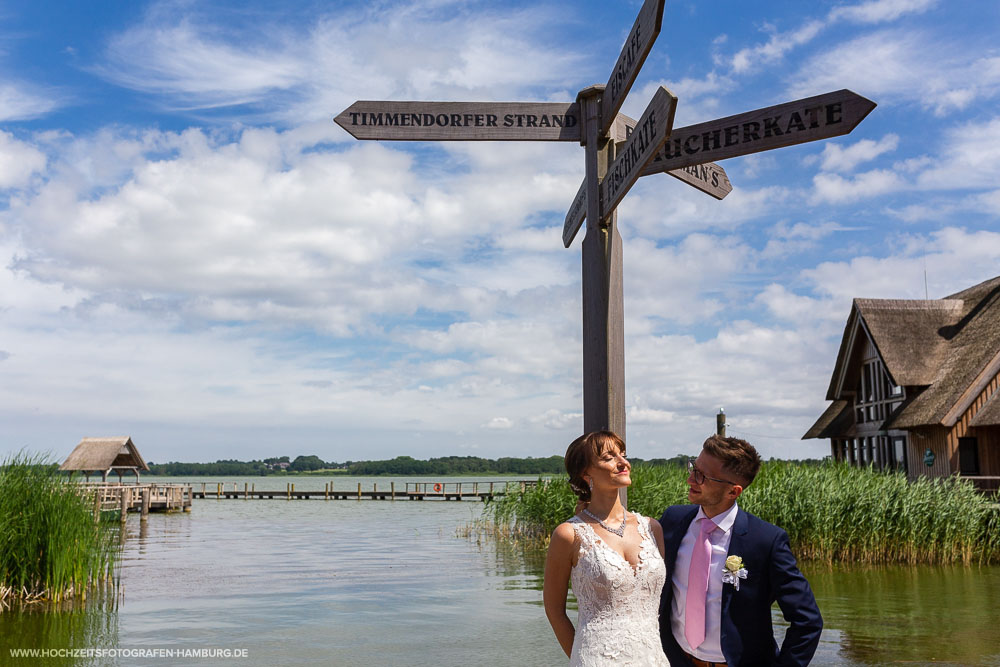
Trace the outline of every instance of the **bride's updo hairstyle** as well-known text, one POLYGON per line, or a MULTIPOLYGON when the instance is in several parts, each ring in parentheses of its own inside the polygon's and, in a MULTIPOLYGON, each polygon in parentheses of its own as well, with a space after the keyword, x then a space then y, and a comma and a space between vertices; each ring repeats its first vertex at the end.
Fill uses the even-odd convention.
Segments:
POLYGON ((624 441, 611 431, 595 431, 579 437, 570 444, 565 455, 565 465, 569 478, 570 485, 577 497, 583 502, 591 502, 591 491, 587 482, 583 477, 584 471, 606 451, 615 450, 623 456, 627 453, 624 441))

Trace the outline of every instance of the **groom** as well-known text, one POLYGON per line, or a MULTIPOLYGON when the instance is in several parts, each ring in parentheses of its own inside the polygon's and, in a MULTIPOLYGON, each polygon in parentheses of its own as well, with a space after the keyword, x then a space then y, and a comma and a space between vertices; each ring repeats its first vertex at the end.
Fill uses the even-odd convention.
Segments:
POLYGON ((690 505, 670 506, 660 519, 664 534, 666 567, 671 579, 663 589, 660 607, 660 630, 662 645, 673 667, 808 665, 818 645, 823 621, 808 583, 797 568, 785 531, 742 510, 736 502, 742 492, 754 479, 760 467, 760 456, 748 442, 732 437, 712 436, 704 443, 702 452, 690 467, 687 483, 690 505), (771 621, 771 604, 776 601, 789 625, 780 649, 775 641, 771 621))

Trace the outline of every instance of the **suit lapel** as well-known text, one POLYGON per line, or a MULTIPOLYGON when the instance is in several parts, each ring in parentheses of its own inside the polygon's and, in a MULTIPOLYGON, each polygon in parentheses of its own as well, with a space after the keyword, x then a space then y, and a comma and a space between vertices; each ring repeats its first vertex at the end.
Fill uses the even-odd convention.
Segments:
MULTIPOLYGON (((740 508, 737 508, 737 514, 733 526, 727 557, 730 555, 739 555, 744 552, 745 536, 748 531, 748 521, 746 513, 740 508)), ((722 611, 723 617, 728 613, 728 609, 735 586, 723 584, 723 588, 722 611)))

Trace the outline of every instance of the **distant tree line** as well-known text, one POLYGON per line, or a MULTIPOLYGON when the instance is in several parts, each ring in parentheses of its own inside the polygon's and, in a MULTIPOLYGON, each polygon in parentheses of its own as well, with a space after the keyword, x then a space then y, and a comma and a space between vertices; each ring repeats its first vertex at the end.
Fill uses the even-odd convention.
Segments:
MULTIPOLYGON (((561 474, 565 472, 563 457, 558 455, 536 458, 503 457, 492 459, 469 456, 448 456, 421 460, 408 456, 399 456, 389 460, 327 462, 314 455, 305 455, 291 460, 288 456, 274 457, 246 462, 235 460, 220 460, 213 463, 190 463, 174 462, 158 464, 149 462, 150 470, 147 474, 173 476, 258 476, 319 471, 358 476, 405 475, 524 475, 561 474)), ((668 459, 662 458, 647 459, 629 458, 633 464, 685 467, 690 457, 679 455, 668 459)), ((820 464, 820 459, 809 459, 798 462, 805 464, 820 464)))

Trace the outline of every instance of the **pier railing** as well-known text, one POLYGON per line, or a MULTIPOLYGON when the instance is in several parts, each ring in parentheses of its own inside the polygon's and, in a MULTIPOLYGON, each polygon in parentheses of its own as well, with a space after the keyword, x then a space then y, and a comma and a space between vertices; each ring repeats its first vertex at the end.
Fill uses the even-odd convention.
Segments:
POLYGON ((190 511, 193 495, 191 484, 155 484, 78 483, 78 487, 81 493, 92 498, 95 516, 102 512, 120 512, 123 521, 128 511, 139 512, 144 519, 150 511, 190 511))
POLYGON ((536 480, 505 482, 456 482, 452 481, 438 482, 406 482, 398 486, 394 481, 386 483, 373 482, 370 488, 364 488, 361 482, 346 488, 335 488, 334 482, 325 483, 323 489, 297 490, 294 482, 287 482, 285 489, 256 489, 255 483, 223 482, 202 482, 200 490, 195 485, 193 497, 203 499, 311 499, 315 498, 329 500, 343 499, 398 500, 423 500, 428 499, 451 500, 479 500, 484 501, 513 492, 522 492, 538 484, 536 480))

